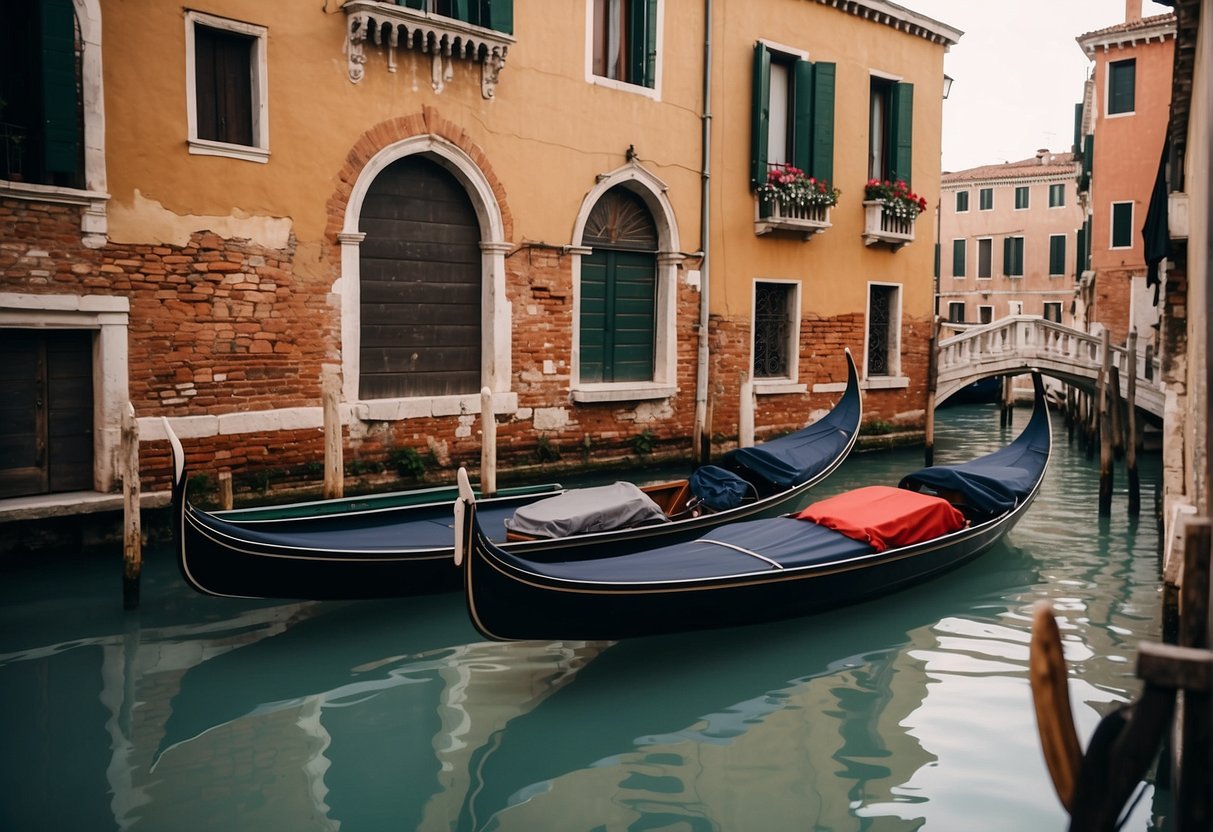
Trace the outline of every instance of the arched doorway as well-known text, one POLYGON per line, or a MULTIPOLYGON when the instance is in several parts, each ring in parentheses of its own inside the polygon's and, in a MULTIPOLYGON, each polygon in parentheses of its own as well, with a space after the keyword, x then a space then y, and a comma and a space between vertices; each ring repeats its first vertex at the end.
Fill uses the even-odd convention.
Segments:
POLYGON ((393 161, 369 185, 359 219, 359 230, 366 235, 359 249, 360 317, 359 398, 367 399, 472 394, 482 385, 481 336, 482 272, 481 231, 476 212, 462 184, 444 167, 423 154, 412 154, 393 161))
POLYGON ((582 382, 601 383, 653 380, 656 348, 658 231, 651 212, 639 196, 621 185, 605 192, 590 211, 583 234, 583 244, 593 250, 581 260, 580 278, 579 351, 579 377, 582 382))

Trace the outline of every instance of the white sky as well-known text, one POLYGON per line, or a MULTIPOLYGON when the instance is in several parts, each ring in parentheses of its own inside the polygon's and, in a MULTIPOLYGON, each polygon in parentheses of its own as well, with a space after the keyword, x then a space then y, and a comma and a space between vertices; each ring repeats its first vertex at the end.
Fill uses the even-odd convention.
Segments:
MULTIPOLYGON (((955 79, 948 99, 943 104, 942 170, 951 171, 1029 158, 1041 147, 1060 152, 1070 151, 1073 141, 1074 105, 1079 102, 1090 64, 1075 40, 1079 35, 1125 21, 1125 0, 895 0, 898 4, 965 32, 945 56, 945 73, 955 79)), ((1172 12, 1171 8, 1145 0, 1141 3, 1143 17, 1172 12)))

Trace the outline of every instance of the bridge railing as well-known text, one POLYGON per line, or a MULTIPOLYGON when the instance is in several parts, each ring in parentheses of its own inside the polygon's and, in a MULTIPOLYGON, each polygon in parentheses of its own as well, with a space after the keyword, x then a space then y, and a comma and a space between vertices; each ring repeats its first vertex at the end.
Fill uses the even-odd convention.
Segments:
MULTIPOLYGON (((1084 376, 1093 377, 1102 365, 1102 336, 1089 334, 1036 316, 1021 315, 1008 317, 941 340, 939 344, 939 373, 941 377, 976 375, 983 369, 1005 369, 1034 361, 1047 361, 1072 367, 1084 376)), ((1150 354, 1151 350, 1138 348, 1132 357, 1126 347, 1110 346, 1110 363, 1124 379, 1130 371, 1142 383, 1157 387, 1159 378, 1159 361, 1150 354)))

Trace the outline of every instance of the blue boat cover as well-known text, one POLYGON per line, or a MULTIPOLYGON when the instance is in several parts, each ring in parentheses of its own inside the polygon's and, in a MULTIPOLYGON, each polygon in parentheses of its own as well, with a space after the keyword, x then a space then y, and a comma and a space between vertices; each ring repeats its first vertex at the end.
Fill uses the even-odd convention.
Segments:
POLYGON ((809 480, 827 468, 836 460, 852 438, 861 408, 857 385, 848 384, 847 391, 837 405, 822 419, 793 433, 750 447, 733 449, 722 458, 722 466, 741 473, 747 479, 766 483, 778 490, 789 488, 809 480))
POLYGON ((934 466, 922 469, 903 478, 899 487, 934 492, 959 492, 967 505, 987 514, 996 515, 1008 511, 1029 495, 1039 480, 1050 454, 1049 424, 1042 394, 1038 394, 1037 403, 1030 422, 1018 438, 1008 446, 985 457, 953 466, 934 466))
POLYGON ((735 473, 714 465, 703 465, 696 469, 689 478, 689 487, 693 495, 706 506, 714 510, 724 510, 739 507, 747 496, 756 496, 753 486, 735 473))

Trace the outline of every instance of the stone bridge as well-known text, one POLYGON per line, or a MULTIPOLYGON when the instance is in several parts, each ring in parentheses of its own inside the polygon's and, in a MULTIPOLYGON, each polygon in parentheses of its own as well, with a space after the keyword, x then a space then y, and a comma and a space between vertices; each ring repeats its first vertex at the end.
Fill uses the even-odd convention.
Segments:
MULTIPOLYGON (((942 402, 971 383, 987 377, 1019 374, 1034 370, 1091 393, 1097 393, 1099 373, 1103 365, 1102 336, 1089 334, 1034 316, 1008 317, 941 340, 939 344, 936 402, 942 402)), ((1161 386, 1158 361, 1137 350, 1132 355, 1126 347, 1110 346, 1109 366, 1116 366, 1120 379, 1120 394, 1125 396, 1129 372, 1136 376, 1135 402, 1137 407, 1159 419, 1163 417, 1165 394, 1161 386)))

